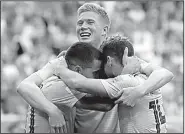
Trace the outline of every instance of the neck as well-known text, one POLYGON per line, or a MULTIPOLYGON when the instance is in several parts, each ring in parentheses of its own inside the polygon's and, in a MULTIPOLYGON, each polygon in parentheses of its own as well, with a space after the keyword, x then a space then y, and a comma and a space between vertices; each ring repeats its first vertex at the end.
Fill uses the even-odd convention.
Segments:
POLYGON ((100 47, 105 39, 105 37, 102 37, 99 41, 98 43, 97 41, 95 47, 98 49, 100 49, 100 47), (97 44, 98 44, 98 45, 97 46, 97 44))
POLYGON ((100 48, 101 44, 101 42, 92 42, 92 44, 91 42, 92 46, 98 49, 100 48))

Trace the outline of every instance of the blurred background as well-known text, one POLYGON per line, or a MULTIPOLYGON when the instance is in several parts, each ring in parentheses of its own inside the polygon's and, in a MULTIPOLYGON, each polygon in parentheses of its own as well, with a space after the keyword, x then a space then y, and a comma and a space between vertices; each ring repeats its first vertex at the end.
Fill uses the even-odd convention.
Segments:
MULTIPOLYGON (((28 104, 16 93, 16 86, 25 78, 32 73, 36 71, 49 61, 59 54, 62 50, 66 50, 69 46, 77 40, 75 29, 76 25, 76 11, 84 2, 80 1, 70 2, 33 2, 29 1, 13 2, 7 2, 3 1, 1 4, 1 132, 20 133, 24 132, 24 126, 28 104)), ((162 89, 164 104, 167 120, 168 132, 174 133, 175 132, 183 133, 183 51, 183 2, 181 1, 173 2, 163 1, 138 2, 116 1, 102 2, 94 1, 105 8, 109 14, 112 22, 110 32, 110 36, 118 33, 129 37, 134 46, 137 55, 141 58, 149 62, 155 63, 173 72, 174 78, 171 82, 165 85, 162 89)))

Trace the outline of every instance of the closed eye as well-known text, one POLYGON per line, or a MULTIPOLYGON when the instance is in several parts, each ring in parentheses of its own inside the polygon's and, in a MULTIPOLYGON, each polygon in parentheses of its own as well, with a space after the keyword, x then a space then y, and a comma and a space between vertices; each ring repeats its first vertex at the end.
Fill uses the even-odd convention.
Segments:
POLYGON ((92 24, 96 23, 92 20, 91 20, 86 23, 90 24, 92 24))
POLYGON ((77 25, 81 26, 83 23, 83 21, 79 21, 78 20, 77 25))

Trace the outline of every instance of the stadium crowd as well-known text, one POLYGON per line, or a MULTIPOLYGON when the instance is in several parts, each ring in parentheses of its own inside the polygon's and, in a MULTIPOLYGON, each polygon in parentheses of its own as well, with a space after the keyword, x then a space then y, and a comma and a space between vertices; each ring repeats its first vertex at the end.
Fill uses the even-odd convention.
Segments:
MULTIPOLYGON (((78 7, 84 3, 82 2, 29 2, 4 2, 1 3, 1 85, 1 132, 17 132, 19 133, 24 132, 24 123, 26 118, 27 104, 16 92, 17 85, 25 78, 40 68, 50 60, 52 59, 62 51, 67 49, 73 42, 78 41, 75 33, 76 19, 76 12, 78 7)), ((165 110, 167 117, 167 124, 171 116, 173 120, 180 120, 180 127, 182 124, 183 110, 183 2, 179 1, 175 2, 169 1, 134 2, 121 1, 100 2, 96 1, 96 2, 106 8, 111 18, 111 23, 110 35, 116 34, 118 33, 129 37, 136 51, 136 55, 145 60, 159 65, 170 70, 175 76, 173 80, 162 88, 165 110)), ((179 129, 178 132, 182 132, 182 128, 179 129)))

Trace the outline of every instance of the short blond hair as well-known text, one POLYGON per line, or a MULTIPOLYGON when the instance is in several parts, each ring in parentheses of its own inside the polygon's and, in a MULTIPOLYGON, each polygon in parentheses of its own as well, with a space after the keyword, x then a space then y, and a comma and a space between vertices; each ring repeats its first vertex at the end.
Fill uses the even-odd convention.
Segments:
POLYGON ((111 23, 108 15, 104 8, 97 4, 93 3, 87 3, 83 4, 81 7, 80 6, 77 12, 78 13, 78 17, 81 13, 91 11, 96 13, 100 15, 105 21, 108 26, 109 27, 110 27, 110 23, 111 23))

